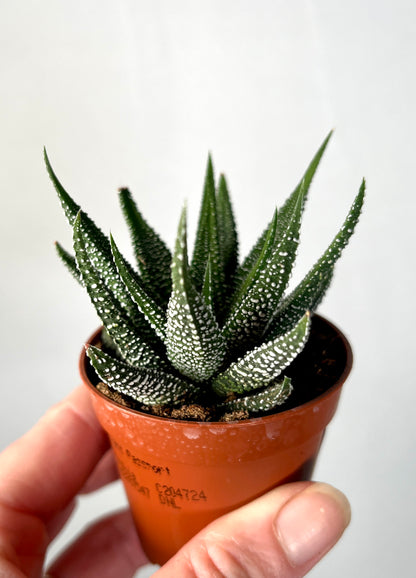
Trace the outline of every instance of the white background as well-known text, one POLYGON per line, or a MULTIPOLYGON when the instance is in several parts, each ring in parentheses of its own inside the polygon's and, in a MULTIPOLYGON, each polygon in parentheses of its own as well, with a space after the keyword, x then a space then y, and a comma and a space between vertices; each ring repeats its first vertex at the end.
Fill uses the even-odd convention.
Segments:
MULTIPOLYGON (((196 220, 207 154, 211 150, 217 171, 227 172, 245 253, 265 225, 275 207, 290 193, 329 129, 337 129, 311 190, 295 279, 311 265, 336 232, 364 176, 369 184, 366 204, 358 230, 337 269, 335 281, 320 311, 340 326, 351 339, 355 355, 354 371, 344 390, 338 414, 328 430, 315 477, 340 487, 351 498, 353 523, 336 549, 310 575, 322 578, 408 576, 412 574, 416 511, 414 325, 414 238, 415 192, 414 175, 416 113, 414 2, 401 0, 212 1, 114 0, 28 1, 10 2, 0 1, 0 101, 1 281, 0 285, 1 363, 0 442, 3 447, 30 427, 51 404, 59 400, 78 383, 77 358, 83 342, 99 323, 86 296, 56 259, 52 242, 57 238, 70 249, 71 235, 43 165, 42 148, 45 144, 60 180, 105 231, 110 230, 128 255, 128 236, 118 212, 116 189, 128 184, 149 221, 172 246, 180 209, 187 197, 191 222, 196 220)), ((83 503, 57 549, 90 519, 123 501, 121 489, 116 486, 83 503)))

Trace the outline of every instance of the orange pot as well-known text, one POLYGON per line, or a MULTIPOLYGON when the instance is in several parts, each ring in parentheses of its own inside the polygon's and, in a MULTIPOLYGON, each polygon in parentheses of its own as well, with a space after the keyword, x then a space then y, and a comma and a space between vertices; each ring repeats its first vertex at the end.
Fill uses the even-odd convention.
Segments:
MULTIPOLYGON (((348 341, 337 328, 319 316, 314 316, 313 323, 330 335, 331 348, 335 347, 340 373, 334 383, 321 395, 301 405, 276 414, 234 423, 210 422, 189 422, 151 416, 122 406, 108 399, 96 389, 91 380, 93 374, 84 350, 81 355, 80 370, 83 381, 90 390, 98 420, 109 435, 140 538, 149 559, 154 563, 163 564, 196 533, 211 521, 223 514, 234 509, 282 483, 310 479, 326 426, 335 413, 342 386, 352 367, 352 353, 348 341)), ((100 330, 91 337, 89 343, 98 342, 100 330)))

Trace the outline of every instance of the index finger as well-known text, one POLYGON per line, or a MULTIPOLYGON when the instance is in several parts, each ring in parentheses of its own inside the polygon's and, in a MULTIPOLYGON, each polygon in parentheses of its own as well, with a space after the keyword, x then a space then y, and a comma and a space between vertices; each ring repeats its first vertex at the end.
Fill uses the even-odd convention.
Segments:
POLYGON ((64 400, 50 409, 30 431, 6 449, 0 456, 0 501, 5 505, 16 510, 29 513, 48 523, 53 516, 65 509, 80 490, 109 446, 107 437, 96 419, 87 390, 81 385, 64 400))

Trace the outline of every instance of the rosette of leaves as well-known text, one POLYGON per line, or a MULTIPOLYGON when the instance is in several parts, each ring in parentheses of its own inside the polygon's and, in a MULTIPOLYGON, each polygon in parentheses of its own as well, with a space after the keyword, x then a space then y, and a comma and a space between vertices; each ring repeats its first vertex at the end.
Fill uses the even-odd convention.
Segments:
POLYGON ((331 282, 335 265, 353 233, 362 208, 365 186, 364 180, 342 226, 326 250, 299 284, 288 294, 287 289, 297 250, 302 216, 311 182, 330 138, 330 133, 312 160, 299 184, 280 209, 275 211, 269 223, 245 259, 239 264, 237 231, 226 180, 222 174, 216 184, 211 157, 208 161, 198 225, 192 256, 188 256, 186 208, 182 211, 173 253, 141 214, 128 189, 119 189, 119 201, 131 234, 136 263, 132 266, 121 253, 113 238, 103 233, 63 188, 52 168, 45 151, 46 166, 73 232, 74 256, 56 243, 58 254, 78 281, 84 286, 103 324, 103 348, 88 346, 87 353, 100 380, 138 405, 179 407, 194 404, 216 408, 216 415, 241 410, 250 415, 269 411, 284 403, 292 391, 292 382, 284 372, 304 346, 308 338, 311 314, 320 303, 331 282))

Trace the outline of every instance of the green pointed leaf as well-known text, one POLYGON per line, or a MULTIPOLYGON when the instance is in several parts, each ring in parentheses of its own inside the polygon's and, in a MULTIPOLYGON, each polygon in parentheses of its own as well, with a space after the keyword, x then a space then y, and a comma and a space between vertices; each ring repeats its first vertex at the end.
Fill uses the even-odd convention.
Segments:
POLYGON ((68 252, 57 242, 55 242, 55 247, 58 255, 67 268, 76 280, 82 285, 82 281, 81 276, 76 263, 76 259, 68 252))
MULTIPOLYGON (((105 283, 125 310, 127 314, 138 327, 143 326, 139 319, 137 307, 131 298, 124 284, 118 275, 117 270, 113 261, 109 239, 103 233, 88 216, 87 214, 83 212, 83 229, 87 244, 86 246, 94 250, 94 259, 99 264, 105 283)), ((45 149, 45 161, 49 175, 56 190, 68 221, 71 226, 74 226, 75 221, 80 210, 80 206, 76 203, 65 190, 57 178, 50 164, 47 154, 45 149)))
POLYGON ((287 400, 293 389, 290 378, 285 377, 282 381, 276 383, 269 386, 265 389, 243 397, 239 397, 221 404, 220 407, 225 409, 227 412, 245 410, 251 413, 262 413, 270 411, 276 407, 283 404, 287 400))
POLYGON ((278 242, 274 241, 273 252, 266 262, 261 264, 255 272, 254 282, 233 306, 233 310, 224 327, 223 332, 227 340, 228 346, 231 350, 239 350, 248 342, 260 341, 266 327, 276 310, 288 283, 292 268, 295 260, 298 243, 304 193, 303 186, 298 190, 297 202, 294 204, 290 218, 285 219, 285 227, 282 231, 278 242))
POLYGON ((195 287, 198 291, 202 291, 208 261, 210 261, 213 298, 214 310, 217 315, 222 307, 225 277, 220 249, 220 239, 215 188, 214 173, 211 158, 209 155, 199 220, 190 271, 195 287))
POLYGON ((142 313, 156 333, 162 340, 165 336, 165 328, 166 320, 164 311, 147 293, 139 276, 133 274, 129 265, 118 249, 112 236, 110 236, 111 246, 115 264, 122 279, 128 289, 130 294, 142 313))
POLYGON ((137 402, 147 405, 155 405, 164 404, 175 405, 189 397, 195 389, 192 385, 180 378, 151 368, 134 368, 114 358, 93 346, 88 346, 87 353, 95 370, 102 381, 107 384, 110 388, 131 398, 137 402))
POLYGON ((171 291, 171 273, 170 269, 171 259, 171 252, 158 234, 147 223, 138 209, 136 204, 130 192, 126 187, 119 190, 119 198, 122 211, 129 228, 136 259, 146 290, 160 305, 166 305, 168 301, 171 291))
MULTIPOLYGON (((279 211, 276 226, 276 242, 278 242, 284 229, 287 225, 287 220, 290 216, 296 203, 301 186, 303 189, 303 196, 302 211, 303 211, 310 186, 317 169, 330 139, 334 131, 330 131, 316 154, 307 168, 301 180, 295 189, 279 211)), ((241 287, 245 280, 252 270, 256 263, 261 252, 270 224, 263 232, 243 262, 238 269, 236 275, 237 283, 237 287, 241 287)))
POLYGON ((256 271, 258 266, 257 264, 264 247, 266 239, 269 236, 271 227, 274 226, 274 234, 273 238, 269 240, 270 246, 272 249, 274 242, 276 229, 277 225, 276 221, 277 215, 277 211, 275 211, 274 216, 262 233, 249 253, 241 264, 237 268, 234 278, 234 290, 231 299, 231 303, 235 302, 238 298, 236 297, 244 292, 243 286, 248 284, 247 279, 256 271), (273 226, 273 221, 275 222, 273 226))
POLYGON ((210 250, 210 232, 211 214, 216 213, 215 192, 215 185, 214 174, 211 156, 209 155, 208 159, 202 198, 199 218, 190 270, 195 287, 200 290, 202 286, 209 254, 210 250))
POLYGON ((205 302, 204 298, 198 293, 193 285, 188 266, 186 227, 186 214, 185 209, 181 216, 172 264, 172 294, 168 305, 166 333, 166 345, 168 358, 177 369, 186 376, 196 381, 203 381, 210 378, 215 371, 220 367, 225 355, 225 344, 212 310, 205 302))
POLYGON ((223 268, 225 273, 225 281, 228 287, 232 285, 231 281, 235 273, 238 263, 238 238, 235 220, 225 176, 222 173, 220 176, 217 194, 217 211, 219 238, 222 255, 223 268))
POLYGON ((48 174, 55 188, 68 221, 71 227, 72 227, 79 211, 80 207, 70 196, 66 191, 62 185, 54 172, 49 160, 47 153, 46 148, 44 148, 44 158, 48 174))
POLYGON ((303 189, 302 208, 302 212, 303 212, 307 198, 310 186, 333 132, 332 130, 331 130, 310 163, 298 185, 279 211, 279 222, 278 222, 276 235, 278 239, 282 229, 286 229, 286 223, 292 213, 298 197, 300 189, 303 189))
POLYGON ((89 241, 88 228, 85 224, 84 215, 81 210, 74 223, 74 248, 78 266, 85 286, 92 302, 108 333, 119 349, 124 359, 134 366, 161 366, 161 360, 144 339, 145 331, 148 327, 143 318, 145 326, 142 331, 138 332, 136 327, 127 315, 125 310, 120 304, 116 297, 104 281, 105 272, 100 268, 102 260, 95 258, 95 246, 91 246, 89 241))
MULTIPOLYGON (((240 296, 245 294, 252 281, 252 279, 258 275, 259 267, 259 261, 267 238, 270 253, 280 243, 291 221, 296 205, 299 201, 301 188, 297 187, 280 210, 276 213, 268 226, 263 232, 241 266, 238 270, 236 276, 236 287, 235 294, 240 296), (274 236, 270 238, 270 230, 273 225, 274 229, 274 236)), ((300 215, 303 209, 306 191, 303 187, 302 192, 303 196, 300 208, 300 215)), ((233 302, 239 299, 234 297, 233 302)))
POLYGON ((326 137, 306 170, 298 186, 299 188, 304 181, 305 192, 307 193, 309 189, 311 183, 319 166, 321 160, 334 131, 332 129, 326 137))
POLYGON ((266 329, 264 335, 267 340, 274 339, 290 331, 304 314, 308 310, 314 312, 322 300, 332 280, 334 270, 330 270, 326 275, 317 274, 312 284, 306 284, 302 287, 298 286, 299 290, 295 290, 283 300, 278 310, 266 329))
POLYGON ((296 324, 299 319, 304 315, 306 310, 314 311, 322 300, 329 286, 332 279, 334 267, 348 243, 354 231, 360 217, 365 195, 365 181, 363 180, 359 191, 341 228, 325 252, 293 291, 282 302, 267 330, 267 335, 269 339, 284 333, 296 324))
POLYGON ((225 396, 232 392, 239 393, 249 392, 254 389, 266 387, 278 378, 282 372, 302 350, 307 340, 310 326, 310 317, 307 313, 301 320, 296 327, 286 334, 274 340, 264 343, 233 363, 213 380, 212 385, 213 389, 218 395, 225 396))
MULTIPOLYGON (((247 273, 233 296, 233 302, 230 316, 231 317, 241 303, 244 297, 253 286, 260 273, 265 267, 273 252, 275 240, 277 221, 277 211, 275 211, 272 219, 267 230, 262 234, 262 245, 256 253, 256 260, 251 265, 251 269, 245 273, 247 273)), ((230 322, 230 318, 226 321, 230 322)))

